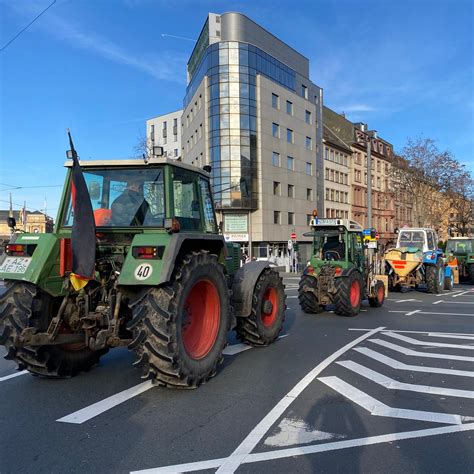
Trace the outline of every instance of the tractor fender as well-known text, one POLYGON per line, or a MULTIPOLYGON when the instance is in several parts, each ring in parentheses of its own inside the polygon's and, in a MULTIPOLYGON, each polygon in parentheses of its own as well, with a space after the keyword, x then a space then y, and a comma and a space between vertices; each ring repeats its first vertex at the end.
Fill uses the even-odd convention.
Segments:
POLYGON ((252 298, 254 289, 258 279, 264 270, 270 266, 270 261, 252 261, 239 268, 235 274, 232 285, 232 303, 234 310, 235 317, 247 317, 251 314, 252 298))

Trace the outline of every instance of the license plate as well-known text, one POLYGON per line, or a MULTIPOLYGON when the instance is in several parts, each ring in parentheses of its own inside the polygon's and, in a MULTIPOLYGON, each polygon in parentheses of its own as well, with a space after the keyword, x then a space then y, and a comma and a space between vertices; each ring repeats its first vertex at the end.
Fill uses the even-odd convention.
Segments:
POLYGON ((1 265, 0 268, 0 272, 11 273, 15 273, 20 274, 25 273, 31 261, 31 257, 7 257, 1 265))

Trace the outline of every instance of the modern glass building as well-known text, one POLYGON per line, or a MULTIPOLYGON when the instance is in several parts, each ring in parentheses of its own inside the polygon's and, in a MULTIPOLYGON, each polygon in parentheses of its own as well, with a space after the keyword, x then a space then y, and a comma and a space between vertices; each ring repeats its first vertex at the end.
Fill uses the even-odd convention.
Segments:
POLYGON ((201 166, 211 164, 215 200, 227 239, 248 243, 254 257, 265 257, 281 255, 292 232, 297 232, 298 240, 305 241, 301 234, 307 230, 308 217, 316 207, 323 216, 323 210, 322 121, 322 90, 309 80, 309 60, 242 14, 226 13, 221 15, 209 14, 187 65, 188 82, 182 118, 182 160, 201 166))

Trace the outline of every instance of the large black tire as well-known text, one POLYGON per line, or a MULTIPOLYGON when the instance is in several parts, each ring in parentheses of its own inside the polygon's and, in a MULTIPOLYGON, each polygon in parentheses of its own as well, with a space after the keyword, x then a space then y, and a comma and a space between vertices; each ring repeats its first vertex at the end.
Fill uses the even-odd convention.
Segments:
POLYGON ((222 352, 227 343, 227 335, 231 322, 230 296, 222 265, 219 265, 217 256, 204 250, 186 255, 177 265, 169 284, 156 288, 152 288, 132 304, 133 318, 128 327, 133 333, 134 339, 128 347, 138 355, 138 364, 143 366, 144 378, 150 378, 158 385, 177 388, 196 388, 215 375, 219 364, 223 361, 222 352))
POLYGON ((444 268, 441 259, 438 259, 436 265, 426 265, 426 279, 427 289, 428 293, 434 294, 441 293, 444 287, 444 268))
POLYGON ((383 282, 381 281, 377 281, 375 285, 374 292, 374 296, 368 298, 369 302, 370 307, 380 307, 383 305, 385 298, 385 287, 383 282))
POLYGON ((335 279, 336 292, 334 297, 335 311, 336 314, 349 317, 356 316, 360 311, 362 299, 362 290, 363 286, 361 274, 357 271, 353 271, 347 276, 339 277, 335 279))
POLYGON ((317 298, 315 294, 311 292, 303 291, 305 286, 313 288, 315 291, 317 288, 317 278, 307 275, 303 274, 300 279, 298 293, 298 298, 301 309, 306 313, 311 314, 316 314, 321 312, 324 310, 324 306, 319 303, 317 298))
POLYGON ((277 339, 283 327, 285 318, 286 300, 285 290, 282 279, 277 272, 269 268, 265 268, 258 279, 253 292, 251 314, 247 317, 241 317, 237 318, 236 332, 238 337, 241 341, 254 346, 265 346, 270 344, 277 339))
POLYGON ((98 363, 100 358, 108 350, 93 351, 81 344, 76 343, 65 346, 54 345, 50 346, 16 347, 14 341, 25 328, 34 328, 41 332, 46 331, 53 314, 57 306, 56 301, 49 295, 40 291, 36 286, 30 283, 18 282, 6 282, 6 290, 0 297, 0 343, 6 347, 7 351, 5 358, 17 362, 19 370, 27 370, 33 374, 51 378, 64 378, 74 376, 81 372, 89 370, 98 363))
POLYGON ((453 290, 454 286, 454 276, 452 273, 451 276, 446 276, 444 279, 444 289, 449 291, 453 290))
POLYGON ((474 264, 469 264, 467 265, 468 269, 468 274, 469 282, 470 284, 474 284, 474 264))

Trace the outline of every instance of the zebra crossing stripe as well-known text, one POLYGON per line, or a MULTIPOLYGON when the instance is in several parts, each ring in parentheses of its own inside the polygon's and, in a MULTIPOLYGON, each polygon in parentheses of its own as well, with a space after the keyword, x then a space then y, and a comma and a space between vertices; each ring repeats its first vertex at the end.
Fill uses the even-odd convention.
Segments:
POLYGON ((416 372, 433 373, 447 375, 470 377, 474 377, 474 372, 461 370, 449 369, 435 367, 419 366, 406 364, 365 347, 359 348, 352 349, 390 367, 396 369, 416 372))
POLYGON ((394 338, 414 345, 429 346, 434 347, 449 348, 453 348, 467 350, 474 350, 474 345, 463 345, 457 344, 443 343, 427 341, 423 341, 399 334, 394 333, 390 332, 386 332, 385 335, 394 338))
POLYGON ((384 340, 378 339, 369 339, 368 341, 404 354, 417 357, 432 358, 448 360, 457 360, 461 361, 474 362, 474 357, 453 355, 449 354, 445 354, 426 352, 421 352, 417 351, 401 346, 394 344, 384 340))
POLYGON ((317 378, 319 380, 351 401, 357 404, 375 416, 398 418, 438 423, 460 425, 465 417, 455 414, 451 414, 396 408, 391 407, 383 403, 337 377, 333 376, 317 378))
POLYGON ((359 364, 353 361, 348 360, 346 361, 338 361, 336 363, 390 390, 399 390, 431 394, 474 399, 474 391, 454 389, 434 386, 411 384, 397 381, 387 376, 359 364))

